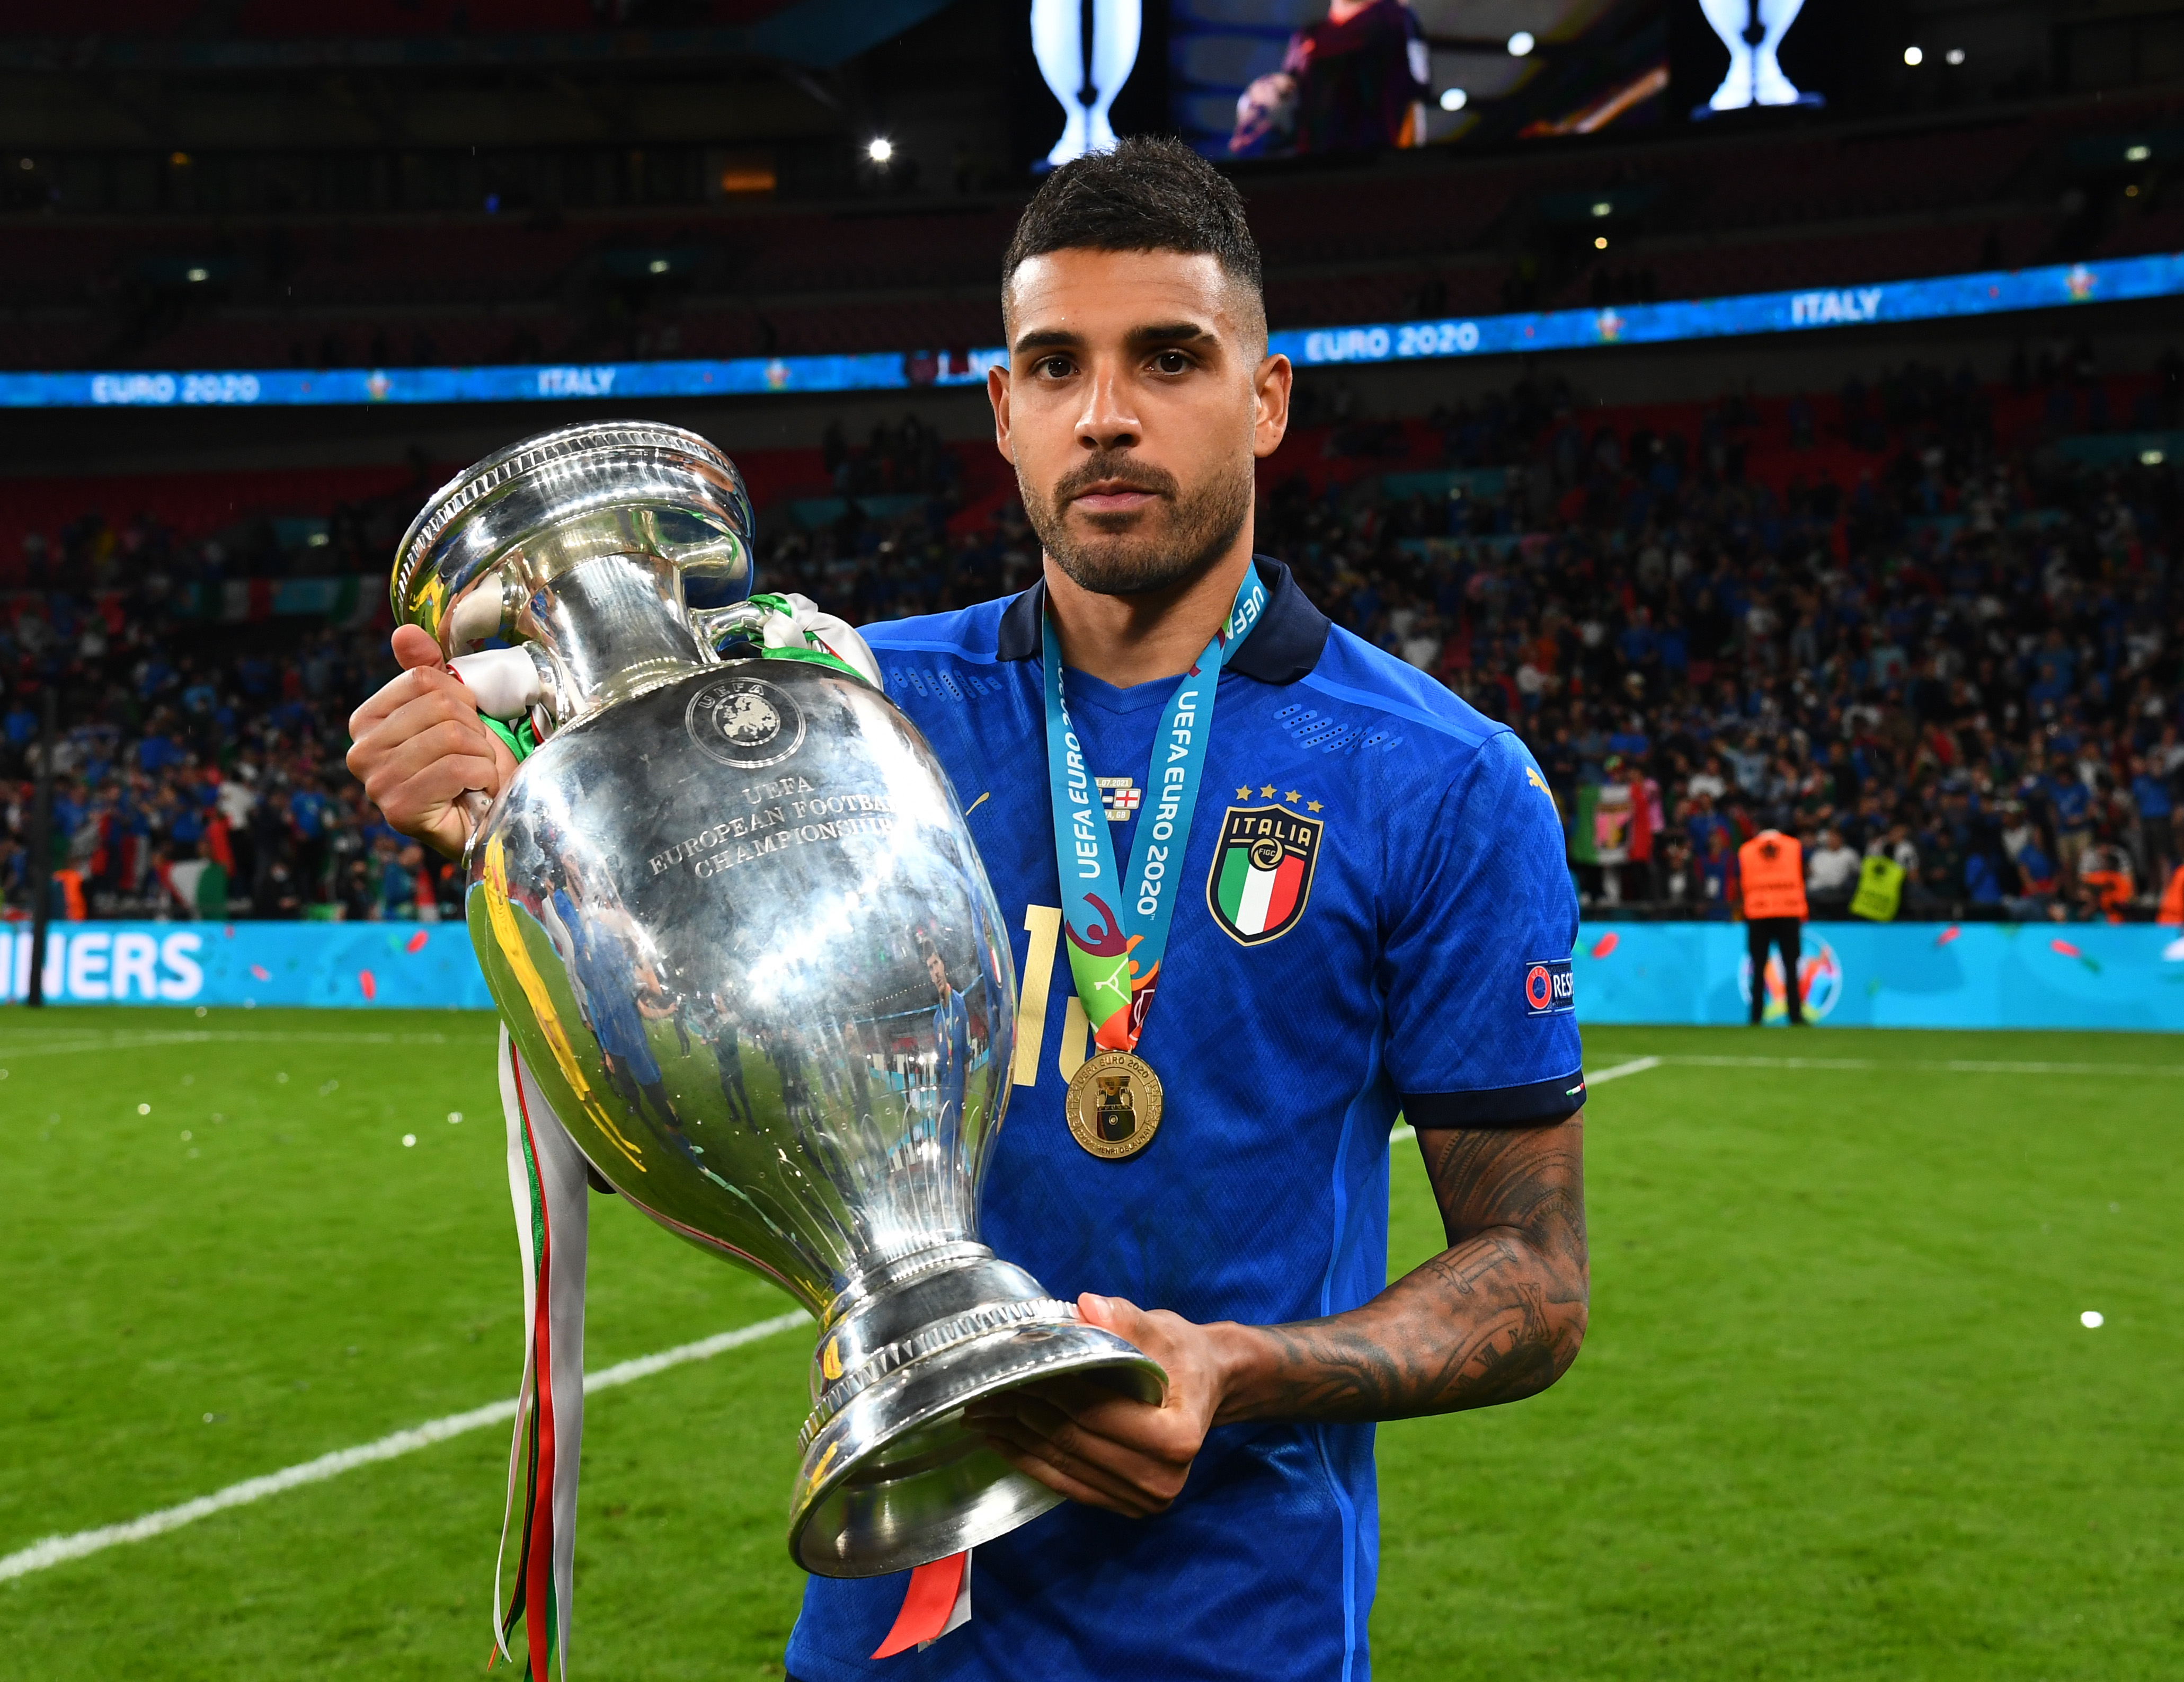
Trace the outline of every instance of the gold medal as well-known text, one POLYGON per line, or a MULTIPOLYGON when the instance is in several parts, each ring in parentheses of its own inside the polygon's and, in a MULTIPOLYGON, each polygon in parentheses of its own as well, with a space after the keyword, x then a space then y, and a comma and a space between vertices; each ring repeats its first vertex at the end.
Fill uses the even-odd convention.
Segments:
POLYGON ((1064 1110, 1072 1136, 1089 1154, 1107 1160, 1123 1160, 1134 1156, 1149 1145, 1162 1117, 1163 1094, 1161 1081, 1148 1064, 1131 1053, 1109 1049, 1084 1061, 1069 1084, 1064 1110))

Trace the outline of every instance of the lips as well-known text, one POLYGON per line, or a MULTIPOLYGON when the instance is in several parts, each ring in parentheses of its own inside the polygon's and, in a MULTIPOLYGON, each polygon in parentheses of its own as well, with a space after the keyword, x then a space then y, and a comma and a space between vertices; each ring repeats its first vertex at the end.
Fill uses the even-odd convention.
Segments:
POLYGON ((1091 514, 1133 512, 1156 498, 1160 493, 1151 488, 1128 482, 1111 480, 1098 482, 1075 494, 1071 499, 1072 505, 1091 514))

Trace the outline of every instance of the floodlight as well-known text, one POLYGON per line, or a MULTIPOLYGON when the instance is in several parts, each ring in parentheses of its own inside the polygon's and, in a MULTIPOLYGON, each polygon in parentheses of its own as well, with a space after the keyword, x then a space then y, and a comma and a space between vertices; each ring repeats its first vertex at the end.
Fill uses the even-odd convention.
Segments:
POLYGON ((1952 66, 1960 66, 1966 61, 1966 52, 1961 47, 1951 47, 1945 54, 1946 62, 1952 66))
POLYGON ((884 164, 891 159, 894 149, 891 142, 883 137, 876 137, 870 142, 866 149, 868 158, 874 163, 884 164))
POLYGON ((1923 49, 1915 44, 1905 48, 1903 56, 1904 64, 1908 66, 1916 68, 1923 63, 1924 57, 1923 49))
POLYGON ((2165 463, 2165 452, 2159 448, 2144 449, 2140 453, 2139 459, 2141 465, 2150 467, 2160 466, 2165 463))
POLYGON ((1607 248, 1609 242, 1607 237, 1603 235, 1596 237, 1593 242, 1596 249, 1602 250, 1607 248))
POLYGON ((670 260, 663 257, 656 257, 649 260, 648 266, 649 272, 654 275, 659 275, 667 273, 671 266, 670 260))
POLYGON ((1513 34, 1507 40, 1507 50, 1512 56, 1522 58, 1529 55, 1535 49, 1537 43, 1535 36, 1530 31, 1520 30, 1513 34))
MULTIPOLYGON (((2129 146, 2125 152, 2126 161, 2137 163, 2148 161, 2152 154, 2149 145, 2141 143, 2129 146)), ((25 159, 24 167, 30 168, 29 160, 25 159)))
POLYGON ((1468 92, 1462 87, 1451 87, 1443 91, 1438 98, 1440 109, 1446 112, 1454 113, 1462 110, 1468 103, 1468 92))
POLYGON ((185 279, 191 283, 199 283, 209 280, 209 270, 201 266, 192 266, 186 270, 185 279))
POLYGON ((1596 218, 1604 218, 1613 214, 1613 202, 1606 201, 1596 201, 1591 207, 1591 214, 1596 218))

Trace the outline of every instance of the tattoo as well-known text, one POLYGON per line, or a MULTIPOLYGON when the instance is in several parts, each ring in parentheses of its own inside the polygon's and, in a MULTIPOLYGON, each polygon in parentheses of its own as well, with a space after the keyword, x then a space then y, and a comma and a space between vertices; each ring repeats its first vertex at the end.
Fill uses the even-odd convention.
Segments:
POLYGON ((1321 1319, 1255 1330, 1258 1356, 1232 1389, 1218 1418, 1388 1419, 1449 1412, 1518 1400, 1548 1388, 1574 1361, 1585 1331, 1589 1279, 1582 1182, 1582 1115, 1551 1126, 1515 1129, 1435 1129, 1418 1134, 1450 1246, 1356 1311, 1321 1319))

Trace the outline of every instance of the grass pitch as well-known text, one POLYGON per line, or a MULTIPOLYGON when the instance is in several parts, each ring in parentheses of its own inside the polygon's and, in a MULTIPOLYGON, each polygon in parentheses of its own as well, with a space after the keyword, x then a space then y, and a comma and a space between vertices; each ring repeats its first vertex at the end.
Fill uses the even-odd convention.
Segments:
MULTIPOLYGON (((1609 1029, 1586 1035, 1592 1069, 1652 1054, 1669 1061, 1597 1089, 1588 1109, 1595 1317, 1579 1366, 1548 1395, 1519 1406, 1383 1429, 1383 1573, 1372 1636, 1380 1678, 2170 1678, 2184 1672, 2184 1482, 2174 1425, 2181 1381, 2177 1112, 2184 1046, 2153 1037, 1609 1029), (1719 1067, 1675 1060, 1796 1055, 1858 1067, 1719 1067), (1947 1069, 1950 1061, 2084 1067, 1947 1069)), ((475 1016, 65 1009, 0 1016, 0 1550, 119 1521, 511 1393, 520 1354, 520 1300, 488 1020, 475 1016)), ((506 1438, 493 1429, 0 1585, 0 1673, 10 1678, 455 1677, 483 1666, 506 1438)), ((776 1676, 800 1587, 782 1543, 806 1344, 791 1333, 593 1397, 588 1412, 575 1674, 585 1681, 776 1676)), ((779 1295, 597 1200, 587 1364, 595 1367, 777 1314, 779 1295)), ((1414 1146, 1397 1146, 1392 1267, 1404 1269, 1440 1244, 1414 1146)))

